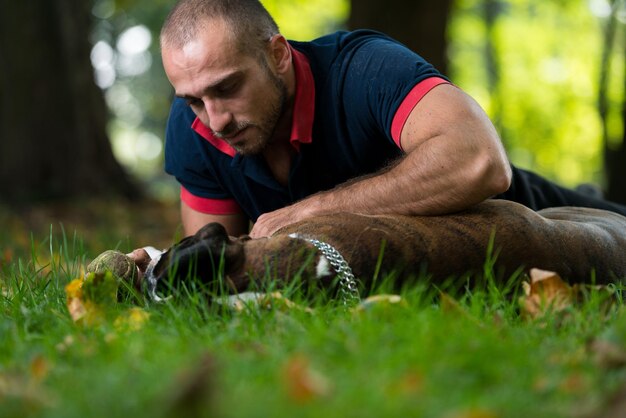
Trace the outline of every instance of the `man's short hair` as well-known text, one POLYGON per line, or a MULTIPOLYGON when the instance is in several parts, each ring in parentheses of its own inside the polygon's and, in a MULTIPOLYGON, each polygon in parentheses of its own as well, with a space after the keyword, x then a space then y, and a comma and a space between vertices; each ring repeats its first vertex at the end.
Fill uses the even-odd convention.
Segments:
POLYGON ((278 27, 274 20, 259 0, 179 0, 169 14, 164 23, 161 32, 161 47, 168 47, 181 48, 195 38, 208 20, 218 18, 227 23, 242 52, 258 55, 267 41, 274 35, 279 33, 278 27))

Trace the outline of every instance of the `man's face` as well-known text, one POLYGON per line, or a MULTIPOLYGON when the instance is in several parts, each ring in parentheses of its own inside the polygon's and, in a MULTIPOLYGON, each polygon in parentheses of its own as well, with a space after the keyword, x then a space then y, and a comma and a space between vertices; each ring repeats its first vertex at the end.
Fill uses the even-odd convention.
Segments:
POLYGON ((287 93, 285 84, 278 74, 275 74, 266 52, 263 51, 261 59, 242 52, 228 30, 225 23, 219 20, 214 20, 200 30, 196 38, 180 49, 163 47, 162 55, 165 71, 178 96, 186 99, 191 108, 203 124, 211 129, 215 136, 224 140, 238 152, 244 155, 259 154, 271 140, 278 121, 284 111, 287 93))

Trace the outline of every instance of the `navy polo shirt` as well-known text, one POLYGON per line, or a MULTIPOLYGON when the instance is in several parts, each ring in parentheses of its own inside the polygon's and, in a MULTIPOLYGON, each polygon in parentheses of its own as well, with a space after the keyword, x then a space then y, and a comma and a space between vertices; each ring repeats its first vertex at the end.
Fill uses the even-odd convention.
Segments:
POLYGON ((233 214, 243 212, 253 221, 263 214, 286 206, 317 192, 327 190, 352 178, 377 171, 403 154, 399 134, 414 105, 433 87, 447 81, 425 60, 399 43, 378 32, 361 30, 352 32, 337 32, 309 42, 290 42, 296 78, 296 86, 291 141, 297 152, 292 163, 287 187, 281 185, 274 179, 262 156, 242 156, 225 142, 213 136, 210 130, 200 122, 183 99, 177 99, 173 102, 167 126, 165 152, 165 170, 181 183, 181 199, 194 210, 211 214, 233 214))

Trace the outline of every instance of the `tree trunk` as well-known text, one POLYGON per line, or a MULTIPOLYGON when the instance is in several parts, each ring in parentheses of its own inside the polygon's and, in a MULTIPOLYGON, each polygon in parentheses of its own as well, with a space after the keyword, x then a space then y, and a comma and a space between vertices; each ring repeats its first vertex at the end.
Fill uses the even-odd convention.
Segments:
POLYGON ((107 112, 102 93, 95 84, 89 56, 90 52, 89 37, 91 1, 57 0, 21 1, 0 0, 0 201, 7 202, 100 195, 119 194, 129 197, 136 196, 136 189, 113 156, 105 129, 107 112))
POLYGON ((352 0, 350 17, 348 23, 349 28, 354 29, 365 28, 374 29, 385 33, 403 43, 408 47, 423 57, 445 75, 447 71, 447 39, 446 32, 449 13, 452 5, 452 0, 440 0, 436 1, 420 0, 352 0))
MULTIPOLYGON (((616 146, 611 146, 606 140, 604 145, 605 155, 605 169, 607 180, 607 185, 606 198, 619 203, 626 204, 626 189, 625 185, 626 181, 626 96, 622 100, 621 116, 623 127, 622 139, 620 144, 616 146)), ((622 76, 624 79, 624 84, 626 88, 626 73, 622 76)))
POLYGON ((487 85, 490 93, 491 109, 491 119, 498 132, 503 132, 502 119, 502 110, 503 102, 500 90, 500 72, 501 67, 496 42, 495 43, 496 35, 495 26, 500 15, 502 6, 501 0, 483 0, 482 5, 482 15, 484 20, 486 36, 485 35, 484 56, 487 85))
MULTIPOLYGON (((608 88, 611 65, 611 59, 614 53, 615 40, 617 29, 617 21, 616 16, 618 4, 615 0, 611 0, 612 11, 607 21, 604 34, 604 39, 602 55, 600 66, 600 76, 598 94, 598 108, 599 114, 602 124, 604 160, 606 179, 606 198, 613 201, 626 204, 626 188, 624 188, 624 179, 626 179, 626 129, 623 130, 621 143, 616 147, 612 144, 613 142, 609 136, 608 121, 609 106, 608 93, 608 88)), ((626 97, 622 99, 622 108, 621 110, 624 126, 626 126, 626 97)), ((625 85, 626 85, 626 72, 623 76, 625 85)))

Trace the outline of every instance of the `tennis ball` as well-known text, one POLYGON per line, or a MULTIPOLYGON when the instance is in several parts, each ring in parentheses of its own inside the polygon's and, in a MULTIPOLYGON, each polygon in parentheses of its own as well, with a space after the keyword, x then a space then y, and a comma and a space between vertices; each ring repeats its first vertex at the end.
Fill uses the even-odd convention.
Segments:
POLYGON ((123 253, 115 250, 107 250, 96 257, 87 267, 87 273, 104 273, 105 271, 109 271, 120 280, 122 280, 130 284, 134 284, 137 277, 137 268, 135 262, 130 257, 123 253))

